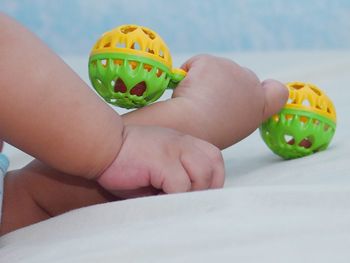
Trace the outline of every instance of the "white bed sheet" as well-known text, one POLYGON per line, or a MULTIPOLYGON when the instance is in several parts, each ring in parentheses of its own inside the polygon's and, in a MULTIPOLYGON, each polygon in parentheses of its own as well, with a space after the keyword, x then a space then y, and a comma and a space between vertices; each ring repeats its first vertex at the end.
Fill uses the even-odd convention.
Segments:
MULTIPOLYGON (((350 76, 350 52, 292 52, 223 54, 256 71, 261 79, 272 77, 285 82, 297 80, 311 82, 319 86, 332 98, 337 110, 338 121, 337 130, 329 149, 308 157, 289 161, 285 161, 276 156, 264 145, 257 132, 236 145, 224 151, 227 177, 224 189, 218 190, 135 199, 99 205, 73 211, 47 221, 10 233, 0 239, 0 263, 34 262, 228 262, 350 262, 350 180, 349 163, 350 147, 348 137, 350 126, 349 90, 350 76)), ((12 169, 18 167, 32 158, 7 145, 4 151, 10 156, 12 169)), ((85 60, 77 58, 66 58, 67 62, 87 81, 85 60)), ((175 56, 175 64, 179 65, 186 56, 175 56)))

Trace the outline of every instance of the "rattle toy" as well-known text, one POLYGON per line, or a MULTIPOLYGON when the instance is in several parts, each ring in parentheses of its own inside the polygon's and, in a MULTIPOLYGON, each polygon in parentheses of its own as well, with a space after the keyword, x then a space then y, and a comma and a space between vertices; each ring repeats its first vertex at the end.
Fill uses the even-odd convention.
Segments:
POLYGON ((323 150, 327 148, 335 132, 336 126, 336 112, 333 104, 327 95, 316 86, 310 83, 296 82, 286 83, 289 90, 289 98, 287 103, 283 109, 277 114, 273 116, 263 123, 260 128, 260 133, 264 141, 273 152, 285 159, 290 159, 302 157, 323 150))
POLYGON ((186 72, 182 69, 172 68, 172 59, 168 47, 158 34, 151 30, 145 27, 136 25, 123 25, 103 34, 93 47, 89 59, 89 78, 94 88, 100 96, 104 98, 108 103, 128 109, 142 107, 156 101, 164 92, 168 88, 175 88, 180 81, 186 76, 186 72))

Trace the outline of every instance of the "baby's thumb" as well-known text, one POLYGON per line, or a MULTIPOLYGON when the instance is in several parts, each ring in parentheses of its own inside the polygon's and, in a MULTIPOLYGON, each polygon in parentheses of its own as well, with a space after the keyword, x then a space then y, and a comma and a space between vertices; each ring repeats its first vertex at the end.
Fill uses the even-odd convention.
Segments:
POLYGON ((287 87, 280 82, 276 80, 269 79, 263 81, 262 84, 263 90, 264 88, 265 102, 263 114, 263 121, 275 114, 279 112, 281 108, 285 105, 288 99, 289 93, 287 87))

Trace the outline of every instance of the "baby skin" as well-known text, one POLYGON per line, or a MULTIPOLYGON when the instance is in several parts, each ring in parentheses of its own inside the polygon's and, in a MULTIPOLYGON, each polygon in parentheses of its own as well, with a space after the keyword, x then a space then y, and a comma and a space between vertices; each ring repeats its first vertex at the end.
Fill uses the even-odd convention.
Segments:
POLYGON ((5 178, 3 207, 0 234, 4 234, 77 208, 126 198, 164 193, 174 193, 219 188, 224 185, 224 164, 220 150, 230 146, 247 136, 257 128, 263 120, 279 111, 288 98, 288 91, 282 84, 274 80, 260 82, 254 73, 227 59, 208 55, 201 55, 191 58, 182 66, 189 74, 175 90, 171 98, 120 116, 94 93, 65 63, 29 31, 6 15, 0 14, 0 113, 0 138, 37 158, 20 170, 8 172, 5 178))

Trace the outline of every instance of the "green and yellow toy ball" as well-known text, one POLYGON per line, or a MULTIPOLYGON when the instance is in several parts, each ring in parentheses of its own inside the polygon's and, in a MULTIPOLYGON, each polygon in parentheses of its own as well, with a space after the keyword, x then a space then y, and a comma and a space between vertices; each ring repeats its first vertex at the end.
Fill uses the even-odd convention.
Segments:
POLYGON ((276 154, 285 159, 290 159, 302 157, 324 150, 327 148, 335 132, 336 126, 336 113, 335 108, 332 102, 326 94, 316 86, 310 83, 296 82, 292 82, 287 84, 289 91, 289 100, 283 109, 277 114, 273 116, 263 123, 260 128, 260 133, 267 146, 276 154))
POLYGON ((123 25, 103 34, 94 46, 90 54, 89 61, 89 76, 93 86, 100 96, 104 98, 108 103, 128 109, 142 107, 156 101, 164 92, 168 88, 175 88, 178 83, 186 76, 186 72, 180 69, 176 69, 172 68, 172 59, 168 48, 159 35, 150 29, 136 25, 123 25))

